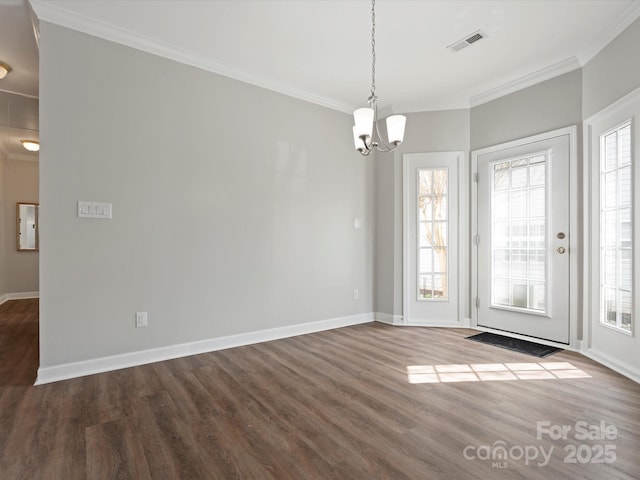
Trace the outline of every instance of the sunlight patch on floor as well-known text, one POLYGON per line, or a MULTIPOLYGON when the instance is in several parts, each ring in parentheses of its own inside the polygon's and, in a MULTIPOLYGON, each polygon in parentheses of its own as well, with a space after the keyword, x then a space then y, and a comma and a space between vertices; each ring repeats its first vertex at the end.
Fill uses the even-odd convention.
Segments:
POLYGON ((408 380, 410 384, 492 381, 537 380, 583 378, 591 378, 591 376, 568 362, 530 362, 526 363, 507 363, 473 364, 425 365, 419 365, 407 366, 408 380))

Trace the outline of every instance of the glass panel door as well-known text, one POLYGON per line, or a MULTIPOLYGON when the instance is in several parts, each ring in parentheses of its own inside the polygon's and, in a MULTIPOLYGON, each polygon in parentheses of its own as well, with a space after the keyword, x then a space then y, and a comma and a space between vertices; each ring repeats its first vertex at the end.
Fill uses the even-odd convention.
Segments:
POLYGON ((477 208, 475 281, 476 303, 475 316, 478 326, 563 343, 569 343, 570 312, 569 308, 570 248, 569 216, 570 206, 569 176, 571 133, 576 129, 568 128, 480 150, 474 153, 474 160, 477 171, 477 208))
POLYGON ((520 309, 546 314, 546 183, 547 151, 537 154, 504 161, 491 162, 491 221, 492 225, 491 244, 492 267, 491 284, 491 303, 493 307, 520 309))

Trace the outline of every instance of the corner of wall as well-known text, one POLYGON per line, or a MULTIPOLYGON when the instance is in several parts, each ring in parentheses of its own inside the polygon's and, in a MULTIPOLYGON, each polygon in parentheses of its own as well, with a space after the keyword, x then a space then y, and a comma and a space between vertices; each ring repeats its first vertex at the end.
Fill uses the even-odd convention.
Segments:
MULTIPOLYGON (((2 300, 7 292, 6 261, 7 229, 3 227, 3 233, 5 234, 0 235, 0 304, 7 300, 2 300)), ((6 226, 6 162, 4 155, 0 151, 0 225, 6 226)))

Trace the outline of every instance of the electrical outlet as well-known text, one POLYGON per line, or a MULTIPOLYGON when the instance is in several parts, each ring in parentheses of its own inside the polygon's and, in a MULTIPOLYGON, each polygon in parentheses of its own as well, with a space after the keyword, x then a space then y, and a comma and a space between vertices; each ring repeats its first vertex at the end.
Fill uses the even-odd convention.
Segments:
POLYGON ((136 324, 136 328, 147 327, 148 325, 147 312, 136 312, 135 317, 136 324))
POLYGON ((358 300, 359 298, 359 291, 358 289, 354 289, 353 292, 353 298, 354 300, 358 300))

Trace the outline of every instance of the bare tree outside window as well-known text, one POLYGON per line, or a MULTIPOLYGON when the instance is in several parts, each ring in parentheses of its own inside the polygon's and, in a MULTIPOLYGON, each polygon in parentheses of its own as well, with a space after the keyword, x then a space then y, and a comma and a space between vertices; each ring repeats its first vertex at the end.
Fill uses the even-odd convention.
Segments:
POLYGON ((448 299, 448 244, 447 240, 448 212, 448 169, 420 169, 418 177, 418 220, 419 224, 418 261, 418 298, 423 300, 428 299, 436 299, 443 300, 448 299))

